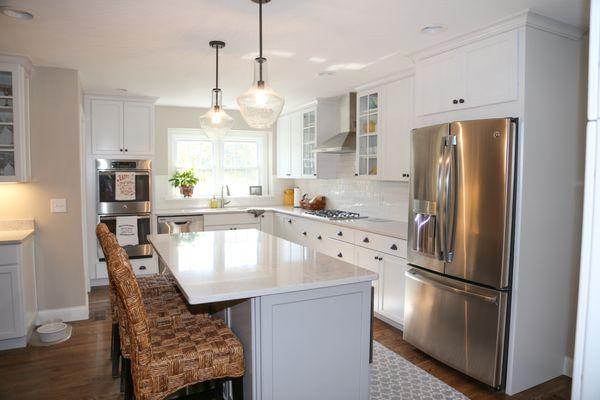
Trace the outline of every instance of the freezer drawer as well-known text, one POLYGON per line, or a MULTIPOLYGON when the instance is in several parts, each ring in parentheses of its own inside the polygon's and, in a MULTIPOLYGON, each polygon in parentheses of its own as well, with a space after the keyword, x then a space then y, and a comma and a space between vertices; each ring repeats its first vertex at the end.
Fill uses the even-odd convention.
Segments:
POLYGON ((438 275, 414 267, 405 273, 406 283, 404 317, 404 339, 433 357, 480 381, 497 388, 502 386, 502 374, 507 305, 508 293, 481 287, 438 275))

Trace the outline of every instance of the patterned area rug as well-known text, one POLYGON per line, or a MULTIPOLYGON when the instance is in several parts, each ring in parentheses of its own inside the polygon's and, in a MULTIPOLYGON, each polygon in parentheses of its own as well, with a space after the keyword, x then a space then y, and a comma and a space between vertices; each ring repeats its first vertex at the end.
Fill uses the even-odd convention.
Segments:
POLYGON ((373 359, 370 377, 370 400, 426 400, 467 399, 467 397, 428 373, 374 340, 373 359))

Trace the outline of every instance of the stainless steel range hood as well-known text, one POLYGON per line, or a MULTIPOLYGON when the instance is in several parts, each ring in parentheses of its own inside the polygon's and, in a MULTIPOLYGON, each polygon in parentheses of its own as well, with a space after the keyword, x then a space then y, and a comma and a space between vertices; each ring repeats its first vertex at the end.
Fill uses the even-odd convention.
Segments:
POLYGON ((352 153, 356 152, 356 92, 352 92, 346 95, 345 95, 340 98, 339 112, 340 124, 340 133, 337 134, 328 139, 316 147, 314 151, 320 153, 340 154, 347 153, 352 153))

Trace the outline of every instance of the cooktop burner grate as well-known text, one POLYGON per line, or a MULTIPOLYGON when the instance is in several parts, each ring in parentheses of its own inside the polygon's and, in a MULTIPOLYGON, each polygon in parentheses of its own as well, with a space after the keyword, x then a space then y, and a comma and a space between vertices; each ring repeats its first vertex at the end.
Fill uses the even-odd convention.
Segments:
POLYGON ((312 215, 331 220, 347 220, 351 219, 368 218, 362 216, 358 213, 348 211, 338 210, 321 210, 311 211, 313 210, 304 212, 307 214, 312 215))

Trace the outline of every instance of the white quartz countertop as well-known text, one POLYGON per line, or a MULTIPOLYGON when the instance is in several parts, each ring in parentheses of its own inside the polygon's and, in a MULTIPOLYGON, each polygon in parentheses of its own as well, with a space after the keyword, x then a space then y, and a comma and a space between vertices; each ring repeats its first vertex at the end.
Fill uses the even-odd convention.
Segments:
POLYGON ((159 216, 184 215, 193 215, 217 213, 226 213, 245 212, 248 210, 260 210, 271 211, 312 219, 319 221, 347 227, 372 233, 379 234, 405 240, 407 240, 407 233, 408 225, 406 222, 390 220, 378 218, 369 218, 339 221, 337 220, 331 220, 306 214, 306 210, 289 206, 259 206, 257 207, 229 207, 214 209, 209 208, 187 209, 159 210, 154 213, 159 216))
POLYGON ((0 245, 7 244, 19 244, 35 233, 33 219, 22 219, 20 220, 0 220, 0 245))
POLYGON ((187 300, 191 304, 199 304, 240 299, 377 280, 378 274, 329 256, 314 251, 299 245, 254 229, 241 230, 200 232, 177 234, 153 234, 148 237, 154 248, 174 277, 187 300))

